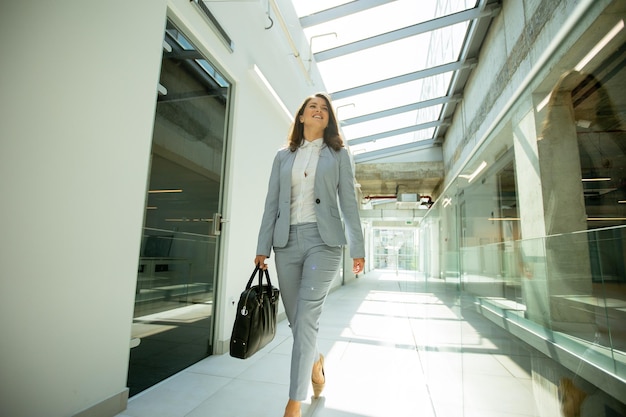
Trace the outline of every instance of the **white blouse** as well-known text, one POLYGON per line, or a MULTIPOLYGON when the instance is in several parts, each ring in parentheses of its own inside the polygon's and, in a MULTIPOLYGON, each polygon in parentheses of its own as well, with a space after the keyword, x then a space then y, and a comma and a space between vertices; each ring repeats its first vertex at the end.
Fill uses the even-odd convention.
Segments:
POLYGON ((292 171, 291 213, 291 224, 298 224, 303 223, 316 222, 314 189, 315 177, 319 157, 323 143, 323 138, 319 138, 311 142, 304 140, 302 145, 297 149, 292 171))

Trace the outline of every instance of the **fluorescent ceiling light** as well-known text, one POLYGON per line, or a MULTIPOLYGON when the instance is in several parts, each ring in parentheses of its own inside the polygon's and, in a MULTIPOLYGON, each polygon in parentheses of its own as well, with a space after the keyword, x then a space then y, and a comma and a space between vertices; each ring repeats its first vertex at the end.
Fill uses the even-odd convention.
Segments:
POLYGON ((267 90, 274 99, 275 101, 287 116, 289 121, 292 119, 292 115, 283 102, 272 86, 262 72, 258 66, 254 64, 252 69, 257 78, 261 83, 267 90))
MULTIPOLYGON (((601 40, 595 47, 591 49, 588 53, 575 67, 575 71, 580 71, 603 49, 624 27, 624 21, 620 20, 601 40)), ((535 111, 539 112, 547 105, 551 97, 551 93, 548 93, 538 104, 535 111)), ((581 126, 584 127, 589 127, 587 126, 581 126)))
POLYGON ((158 190, 150 190, 147 192, 151 194, 166 193, 181 193, 184 191, 181 189, 162 189, 158 190))
POLYGON ((575 67, 575 71, 580 71, 602 50, 624 27, 624 21, 620 20, 589 52, 575 67))
POLYGON ((470 184, 484 169, 487 165, 486 161, 482 161, 481 163, 472 174, 468 175, 459 175, 459 177, 467 179, 470 184))
POLYGON ((213 219, 197 218, 166 218, 165 221, 168 222, 211 222, 212 220, 213 219))
POLYGON ((607 177, 599 177, 597 178, 584 178, 580 181, 585 182, 598 182, 607 181, 611 181, 611 178, 607 177))

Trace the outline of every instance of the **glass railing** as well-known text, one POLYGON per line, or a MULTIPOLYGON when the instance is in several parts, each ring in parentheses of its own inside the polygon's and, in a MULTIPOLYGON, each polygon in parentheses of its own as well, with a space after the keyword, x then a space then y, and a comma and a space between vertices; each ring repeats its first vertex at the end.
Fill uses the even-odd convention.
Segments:
POLYGON ((609 228, 517 241, 461 248, 460 256, 462 290, 475 296, 478 304, 486 313, 499 316, 500 323, 532 345, 551 355, 569 355, 570 369, 585 365, 594 371, 585 376, 591 380, 611 375, 622 380, 626 377, 626 226, 609 228))

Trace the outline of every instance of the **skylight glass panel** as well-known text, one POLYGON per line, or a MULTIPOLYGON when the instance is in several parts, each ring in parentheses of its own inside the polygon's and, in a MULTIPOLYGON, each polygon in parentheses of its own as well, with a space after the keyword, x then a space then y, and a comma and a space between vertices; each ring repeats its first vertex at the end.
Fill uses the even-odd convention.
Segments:
POLYGON ((304 29, 307 39, 320 34, 331 33, 336 33, 337 37, 321 39, 315 38, 313 42, 313 51, 315 52, 351 43, 363 39, 371 37, 426 21, 435 17, 436 1, 397 0, 386 4, 310 27, 304 29))
POLYGON ((462 44, 461 42, 453 42, 449 39, 455 26, 464 28, 468 25, 464 22, 456 25, 363 50, 318 63, 318 67, 326 86, 329 91, 337 91, 403 75, 457 61, 462 44), (432 47, 433 39, 439 40, 443 39, 447 40, 445 47, 446 53, 438 53, 438 48, 432 47))
POLYGON ((431 139, 434 133, 434 128, 430 128, 421 131, 413 132, 395 136, 367 143, 355 145, 349 145, 350 151, 353 155, 356 155, 402 145, 419 142, 419 141, 431 139))
POLYGON ((441 111, 442 106, 438 105, 430 108, 411 111, 391 116, 342 127, 342 131, 347 138, 352 139, 380 133, 392 130, 411 126, 428 122, 436 121, 441 111))
MULTIPOLYGON (((316 15, 322 23, 303 28, 311 49, 302 52, 317 57, 316 66, 324 82, 324 90, 331 93, 339 121, 361 117, 365 119, 342 125, 342 132, 346 141, 377 135, 376 141, 350 146, 353 152, 368 152, 434 138, 435 126, 383 138, 385 133, 400 129, 409 130, 412 126, 437 122, 443 114, 443 101, 450 90, 454 72, 459 69, 458 61, 468 34, 469 21, 452 24, 465 16, 445 17, 477 7, 478 0, 394 0, 364 10, 345 13, 353 7, 368 4, 341 0, 292 0, 298 17, 316 15), (421 76, 420 72, 448 64, 447 72, 393 85, 401 77, 421 76), (371 85, 370 91, 339 98, 339 94, 351 94, 350 89, 371 85), (386 111, 390 113, 397 108, 401 108, 402 113, 388 115, 367 120, 367 116, 386 111), (438 104, 420 108, 416 103, 442 98, 438 104), (437 18, 445 18, 431 23, 427 23, 437 18), (429 28, 436 29, 416 34, 429 28)), ((314 18, 302 22, 314 22, 314 18)))
POLYGON ((338 109, 338 119, 341 120, 364 115, 406 105, 417 102, 440 97, 445 96, 453 73, 445 73, 435 76, 426 78, 381 89, 340 99, 333 100, 336 109, 338 109))
POLYGON ((331 91, 336 91, 357 86, 414 72, 426 68, 426 53, 428 49, 431 33, 427 33, 374 47, 318 63, 318 67, 327 87, 331 91))
MULTIPOLYGON (((373 8, 341 17, 304 29, 305 34, 310 40, 313 36, 313 52, 317 52, 396 30, 471 8, 473 5, 466 5, 467 1, 445 2, 447 7, 441 5, 441 0, 397 0, 373 8), (320 35, 335 33, 335 37, 316 38, 320 35)), ((318 5, 319 1, 303 0, 293 0, 298 16, 303 17, 324 10, 318 5), (315 10, 315 12, 305 13, 299 12, 305 9, 315 10)), ((341 4, 348 2, 330 2, 341 4)))

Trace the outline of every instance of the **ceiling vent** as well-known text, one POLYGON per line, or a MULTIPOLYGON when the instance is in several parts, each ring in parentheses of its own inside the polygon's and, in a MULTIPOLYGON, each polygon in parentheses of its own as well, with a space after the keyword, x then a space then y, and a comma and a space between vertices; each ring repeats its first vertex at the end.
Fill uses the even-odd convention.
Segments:
POLYGON ((397 199, 398 202, 417 202, 418 200, 418 195, 416 194, 398 194, 397 199))

